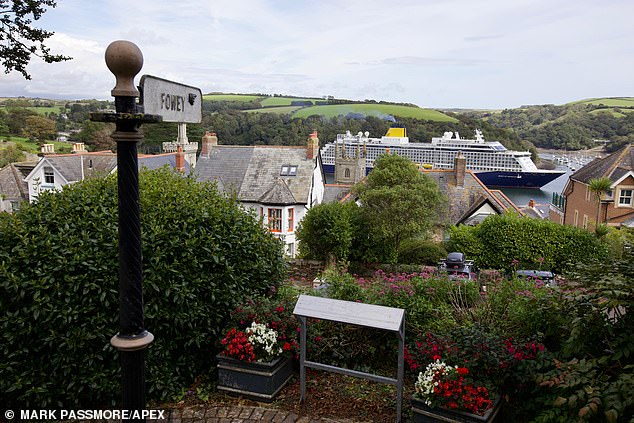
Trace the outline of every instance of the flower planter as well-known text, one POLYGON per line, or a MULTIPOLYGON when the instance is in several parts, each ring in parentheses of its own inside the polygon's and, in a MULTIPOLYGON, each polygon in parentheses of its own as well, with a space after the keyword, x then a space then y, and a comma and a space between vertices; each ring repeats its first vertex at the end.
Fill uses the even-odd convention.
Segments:
POLYGON ((263 363, 259 362, 245 362, 221 355, 217 355, 218 382, 217 389, 233 395, 241 395, 254 400, 266 402, 271 402, 292 376, 292 362, 290 356, 282 356, 270 362, 263 363))
POLYGON ((426 405, 423 400, 412 397, 412 423, 434 423, 438 422, 449 423, 489 423, 494 422, 501 408, 501 401, 499 397, 490 409, 482 416, 467 412, 444 408, 440 408, 436 407, 432 408, 426 405))

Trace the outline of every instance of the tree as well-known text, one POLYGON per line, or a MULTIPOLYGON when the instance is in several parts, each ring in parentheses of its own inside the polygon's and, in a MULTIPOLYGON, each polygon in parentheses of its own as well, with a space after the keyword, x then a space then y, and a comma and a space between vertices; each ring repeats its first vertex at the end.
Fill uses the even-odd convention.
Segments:
POLYGON ((332 258, 338 261, 348 259, 354 236, 354 223, 353 215, 356 211, 357 207, 355 203, 344 203, 334 202, 330 203, 323 203, 308 210, 297 230, 297 236, 300 242, 299 246, 300 256, 320 260, 327 260, 332 258))
POLYGON ((590 180, 588 189, 594 194, 597 200, 597 212, 595 228, 599 226, 600 215, 601 209, 601 199, 604 194, 608 193, 611 189, 612 181, 607 177, 601 177, 599 178, 595 178, 590 180))
POLYGON ((2 168, 8 164, 17 162, 25 160, 25 156, 23 152, 19 150, 14 145, 10 145, 5 148, 0 150, 0 168, 2 168))
POLYGON ((383 260, 394 263, 398 261, 398 252, 403 241, 413 237, 425 238, 437 221, 444 208, 445 200, 437 184, 430 178, 419 171, 414 163, 407 158, 395 154, 381 155, 375 161, 374 168, 365 180, 356 185, 353 189, 361 204, 361 212, 369 237, 373 239, 373 245, 379 242, 383 250, 383 260))
POLYGON ((42 116, 35 115, 33 116, 27 116, 25 120, 26 125, 22 131, 25 137, 36 139, 40 144, 55 137, 55 122, 42 116))
POLYGON ((56 0, 41 0, 37 1, 25 0, 0 0, 0 59, 5 69, 5 73, 9 73, 14 70, 22 74, 26 80, 30 80, 32 76, 25 70, 33 55, 41 58, 47 63, 61 62, 72 59, 67 56, 50 54, 50 49, 43 43, 55 33, 32 26, 32 22, 39 20, 46 11, 47 6, 52 8, 56 7, 56 0))

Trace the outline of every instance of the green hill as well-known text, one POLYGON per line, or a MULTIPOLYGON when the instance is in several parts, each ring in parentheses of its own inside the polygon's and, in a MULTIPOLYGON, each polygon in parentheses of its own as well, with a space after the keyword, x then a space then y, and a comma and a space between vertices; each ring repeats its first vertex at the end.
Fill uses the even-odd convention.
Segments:
POLYGON ((399 118, 410 118, 443 122, 457 122, 457 119, 435 110, 423 109, 416 106, 382 102, 378 103, 373 101, 365 102, 355 102, 342 99, 332 99, 285 96, 264 96, 253 94, 230 94, 214 93, 204 95, 203 99, 208 103, 206 109, 210 111, 218 111, 222 109, 237 109, 249 113, 264 113, 289 114, 293 118, 305 118, 316 115, 328 118, 353 115, 360 117, 377 117, 382 119, 390 117, 399 118))
POLYGON ((597 98, 581 100, 569 103, 567 104, 587 104, 599 106, 605 106, 615 108, 619 108, 623 107, 628 108, 634 108, 634 97, 611 97, 607 98, 597 98))
POLYGON ((341 115, 346 116, 350 114, 360 114, 366 116, 372 116, 382 118, 389 116, 448 122, 455 122, 458 120, 435 110, 424 109, 416 107, 391 104, 356 103, 352 104, 342 104, 318 106, 306 107, 294 112, 293 117, 304 118, 314 115, 318 115, 326 117, 335 117, 341 115))

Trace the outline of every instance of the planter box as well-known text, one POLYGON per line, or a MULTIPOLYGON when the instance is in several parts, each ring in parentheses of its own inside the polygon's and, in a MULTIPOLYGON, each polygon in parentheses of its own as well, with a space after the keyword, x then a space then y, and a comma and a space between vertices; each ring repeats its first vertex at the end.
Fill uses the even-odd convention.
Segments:
POLYGON ((241 395, 254 400, 266 402, 271 402, 290 379, 292 375, 292 364, 291 357, 283 356, 278 358, 271 362, 264 363, 256 362, 247 362, 238 360, 221 355, 217 355, 218 382, 217 389, 233 395, 241 395))
POLYGON ((423 400, 413 397, 411 398, 412 407, 412 423, 435 423, 439 422, 448 423, 489 423, 494 422, 501 408, 501 401, 500 397, 494 402, 493 407, 482 416, 466 412, 443 408, 432 408, 426 405, 423 400))

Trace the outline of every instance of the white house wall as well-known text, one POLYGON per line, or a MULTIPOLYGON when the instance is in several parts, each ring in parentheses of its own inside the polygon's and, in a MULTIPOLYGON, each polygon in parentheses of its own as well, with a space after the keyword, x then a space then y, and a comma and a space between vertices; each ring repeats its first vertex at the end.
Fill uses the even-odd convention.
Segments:
POLYGON ((37 200, 37 198, 40 192, 51 190, 61 190, 63 186, 69 184, 58 171, 44 160, 39 164, 38 164, 30 174, 26 178, 28 186, 29 198, 29 202, 32 203, 37 200), (46 167, 53 170, 54 178, 54 184, 49 184, 45 183, 44 171, 46 167))
POLYGON ((315 168, 313 172, 313 176, 312 180, 313 184, 311 191, 310 200, 310 207, 320 204, 323 200, 325 188, 325 184, 323 178, 322 166, 319 163, 315 168))

